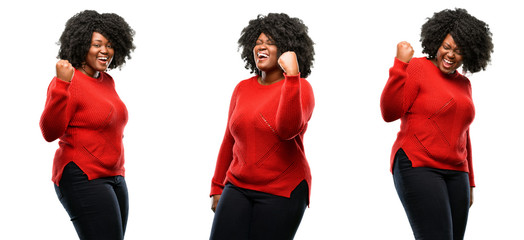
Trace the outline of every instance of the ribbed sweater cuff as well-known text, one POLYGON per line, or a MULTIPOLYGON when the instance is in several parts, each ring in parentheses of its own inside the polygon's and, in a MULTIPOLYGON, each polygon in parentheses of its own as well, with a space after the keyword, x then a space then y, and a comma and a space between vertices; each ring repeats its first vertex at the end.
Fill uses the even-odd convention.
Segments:
POLYGON ((62 88, 67 88, 70 84, 70 82, 65 81, 55 76, 53 80, 55 81, 56 85, 62 88))
POLYGON ((300 73, 299 73, 296 75, 287 75, 285 72, 284 74, 285 78, 289 80, 298 79, 296 80, 300 79, 300 73))
POLYGON ((402 61, 395 57, 394 59, 394 63, 393 67, 396 68, 406 69, 408 67, 409 63, 406 63, 402 61))

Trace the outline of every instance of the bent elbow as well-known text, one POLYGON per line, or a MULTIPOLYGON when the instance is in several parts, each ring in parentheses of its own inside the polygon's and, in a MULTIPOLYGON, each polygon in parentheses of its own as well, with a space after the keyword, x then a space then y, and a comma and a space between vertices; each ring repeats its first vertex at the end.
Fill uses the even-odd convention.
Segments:
POLYGON ((399 119, 402 116, 399 116, 396 114, 389 113, 384 111, 382 111, 382 117, 384 121, 390 123, 388 122, 392 122, 399 119))
POLYGON ((50 128, 45 126, 47 125, 42 121, 40 123, 40 128, 44 139, 48 142, 52 142, 59 138, 62 134, 56 134, 59 132, 64 132, 62 131, 58 131, 54 129, 50 129, 50 128))
POLYGON ((45 133, 43 134, 41 135, 43 135, 45 140, 47 141, 45 142, 52 142, 57 139, 58 139, 58 137, 46 135, 45 133))
POLYGON ((399 106, 388 104, 387 105, 385 101, 381 101, 383 100, 382 98, 381 100, 380 108, 382 117, 385 122, 391 122, 401 118, 401 107, 399 106))
POLYGON ((42 134, 45 140, 45 141, 50 142, 52 142, 59 138, 60 137, 53 134, 47 133, 44 131, 42 131, 42 134))

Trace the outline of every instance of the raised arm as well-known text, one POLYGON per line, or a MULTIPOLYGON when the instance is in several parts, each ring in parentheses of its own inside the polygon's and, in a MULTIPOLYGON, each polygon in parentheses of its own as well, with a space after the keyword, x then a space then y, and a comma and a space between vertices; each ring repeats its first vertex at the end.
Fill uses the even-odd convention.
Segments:
POLYGON ((389 77, 381 96, 380 103, 381 111, 383 119, 387 122, 395 121, 400 118, 406 113, 413 103, 418 93, 418 86, 416 83, 416 74, 410 73, 408 71, 408 67, 414 53, 414 50, 408 42, 400 42, 397 46, 397 53, 393 67, 390 68, 389 73, 389 77))
POLYGON ((70 63, 66 60, 59 60, 56 65, 56 75, 51 82, 48 88, 46 101, 44 110, 41 116, 40 122, 40 126, 43 136, 46 141, 51 142, 55 140, 64 134, 72 116, 73 110, 71 102, 70 103, 71 95, 69 90, 71 83, 70 83, 74 75, 74 69, 70 63))
POLYGON ((286 52, 280 56, 278 62, 284 71, 285 78, 281 93, 279 104, 277 109, 276 122, 274 128, 279 137, 286 140, 291 139, 303 131, 312 114, 314 106, 314 97, 312 89, 308 82, 300 79, 300 75, 296 55, 294 52, 286 52))

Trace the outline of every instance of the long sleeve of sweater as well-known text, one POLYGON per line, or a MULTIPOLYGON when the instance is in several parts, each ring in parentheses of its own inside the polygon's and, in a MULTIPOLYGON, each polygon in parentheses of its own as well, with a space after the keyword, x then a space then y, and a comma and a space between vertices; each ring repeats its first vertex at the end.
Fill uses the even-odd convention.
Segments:
POLYGON ((407 112, 413 103, 419 91, 419 87, 416 81, 419 68, 415 67, 409 67, 411 63, 405 63, 396 58, 395 59, 394 64, 389 71, 389 77, 381 96, 380 103, 381 111, 383 119, 387 122, 392 122, 402 117, 407 112))
POLYGON ((308 85, 302 88, 300 79, 300 75, 292 76, 285 75, 285 81, 282 87, 281 95, 277 111, 276 118, 275 129, 278 136, 284 140, 288 140, 293 138, 299 134, 304 128, 311 117, 314 106, 313 93, 311 87, 308 85))
MULTIPOLYGON (((226 129, 217 159, 214 175, 212 179, 211 191, 210 196, 215 195, 221 194, 224 187, 224 181, 226 177, 227 170, 229 167, 233 158, 233 146, 235 142, 234 138, 231 133, 229 127, 226 127, 226 129)), ((234 91, 231 100, 229 108, 227 126, 229 126, 230 122, 231 116, 235 108, 236 102, 236 96, 238 89, 238 85, 234 91)))
POLYGON ((62 136, 65 132, 74 110, 72 105, 70 89, 71 83, 61 80, 54 76, 48 88, 46 101, 44 110, 41 116, 40 122, 40 126, 43 136, 46 141, 51 142, 62 136))

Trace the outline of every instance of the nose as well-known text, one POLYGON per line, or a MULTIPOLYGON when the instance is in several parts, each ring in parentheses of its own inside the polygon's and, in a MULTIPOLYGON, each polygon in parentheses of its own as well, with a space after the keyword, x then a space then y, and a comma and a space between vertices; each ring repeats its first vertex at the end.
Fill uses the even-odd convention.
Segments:
POLYGON ((257 49, 260 50, 266 50, 267 48, 267 47, 266 43, 261 43, 263 44, 257 45, 257 49))
POLYGON ((101 45, 100 52, 103 54, 108 54, 108 50, 107 46, 103 45, 102 47, 101 45))
POLYGON ((455 52, 453 50, 449 50, 446 55, 450 58, 454 58, 455 56, 455 52))

